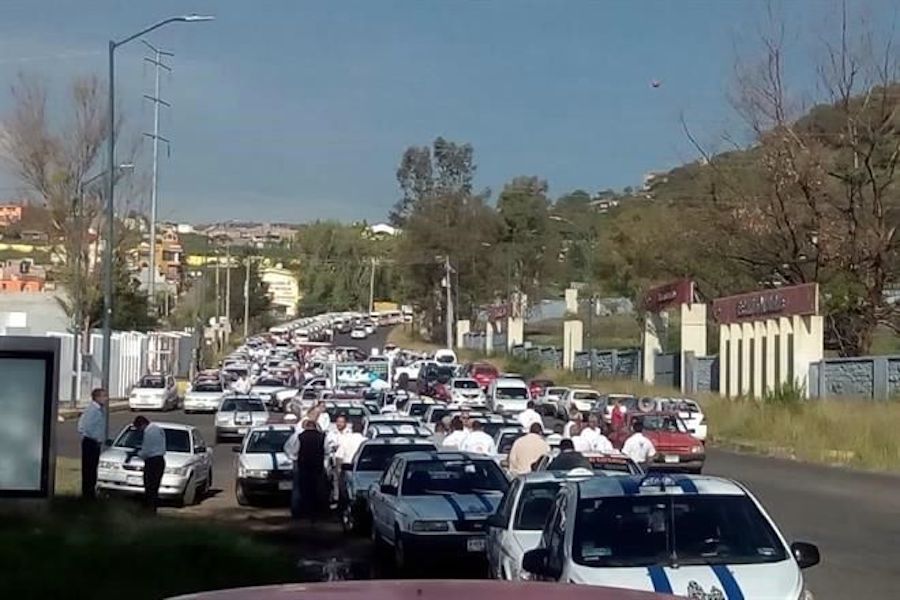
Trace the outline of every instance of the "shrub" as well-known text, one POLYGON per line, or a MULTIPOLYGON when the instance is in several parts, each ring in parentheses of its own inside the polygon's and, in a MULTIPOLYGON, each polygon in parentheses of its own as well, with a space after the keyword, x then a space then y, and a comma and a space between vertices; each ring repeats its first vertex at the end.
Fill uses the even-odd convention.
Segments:
POLYGON ((524 379, 532 379, 542 372, 543 366, 541 362, 524 356, 509 356, 505 363, 505 370, 508 372, 519 373, 524 379))

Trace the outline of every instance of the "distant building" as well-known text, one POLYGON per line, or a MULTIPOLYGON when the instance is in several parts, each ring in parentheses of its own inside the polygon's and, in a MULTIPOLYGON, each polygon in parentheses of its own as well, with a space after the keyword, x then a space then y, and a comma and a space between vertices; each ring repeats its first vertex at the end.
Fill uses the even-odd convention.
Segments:
POLYGON ((369 235, 374 237, 385 236, 393 237, 400 233, 400 229, 394 227, 385 223, 377 223, 367 227, 366 231, 369 235))
MULTIPOLYGON (((183 264, 184 250, 181 244, 177 233, 174 228, 165 228, 157 230, 155 250, 155 265, 157 272, 155 278, 158 282, 160 277, 177 287, 181 285, 183 274, 183 264)), ((139 273, 150 268, 150 243, 149 235, 142 240, 138 246, 131 251, 132 268, 139 273)), ((150 280, 149 274, 140 276, 141 285, 146 285, 150 280)))
POLYGON ((176 230, 179 235, 190 234, 195 233, 195 229, 193 225, 188 223, 180 223, 176 225, 176 230))
POLYGON ((8 204, 0 204, 0 226, 9 226, 22 220, 24 208, 22 204, 15 204, 12 203, 8 204))
POLYGON ((297 306, 300 300, 299 283, 295 273, 278 265, 263 269, 261 273, 261 279, 268 287, 268 292, 273 310, 283 316, 288 318, 296 316, 297 306))
POLYGON ((27 292, 44 292, 46 285, 46 273, 43 267, 35 265, 33 259, 13 259, 5 261, 0 269, 0 294, 13 294, 27 292))
POLYGON ((66 331, 72 324, 54 293, 43 293, 24 292, 15 294, 0 294, 0 335, 45 335, 49 332, 54 332, 66 331))

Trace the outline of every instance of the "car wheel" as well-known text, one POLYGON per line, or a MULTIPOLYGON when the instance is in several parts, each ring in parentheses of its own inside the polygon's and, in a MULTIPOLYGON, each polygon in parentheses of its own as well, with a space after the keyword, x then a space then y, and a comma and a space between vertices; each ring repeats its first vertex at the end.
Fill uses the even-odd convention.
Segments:
POLYGON ((180 503, 181 507, 194 505, 196 503, 198 495, 198 486, 193 475, 189 479, 185 486, 185 489, 180 499, 180 503))
POLYGON ((249 499, 246 494, 243 486, 241 483, 237 483, 235 488, 236 502, 241 506, 247 506, 251 504, 249 499))

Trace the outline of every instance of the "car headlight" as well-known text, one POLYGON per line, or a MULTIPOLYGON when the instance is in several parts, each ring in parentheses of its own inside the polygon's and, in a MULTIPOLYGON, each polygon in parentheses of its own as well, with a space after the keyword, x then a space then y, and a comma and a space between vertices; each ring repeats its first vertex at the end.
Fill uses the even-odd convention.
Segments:
POLYGON ((99 469, 115 470, 118 466, 118 463, 111 461, 105 460, 101 460, 98 464, 99 469))
POLYGON ((182 466, 178 467, 165 467, 165 474, 181 476, 186 476, 190 470, 190 466, 182 466))
POLYGON ((449 531, 449 524, 445 521, 414 521, 412 525, 412 532, 444 532, 449 531))
POLYGON ((248 469, 240 468, 238 472, 239 477, 246 478, 258 478, 263 479, 268 478, 269 474, 269 470, 252 469, 248 469))
POLYGON ((704 449, 705 448, 701 445, 697 445, 699 446, 693 446, 691 449, 691 453, 694 454, 698 454, 703 453, 704 449))

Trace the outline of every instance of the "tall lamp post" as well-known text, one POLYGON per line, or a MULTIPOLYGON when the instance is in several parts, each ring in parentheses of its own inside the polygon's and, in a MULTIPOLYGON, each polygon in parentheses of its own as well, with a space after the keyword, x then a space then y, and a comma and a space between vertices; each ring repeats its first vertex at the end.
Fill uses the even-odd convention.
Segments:
MULTIPOLYGON (((108 130, 108 141, 107 145, 108 155, 106 212, 107 222, 107 238, 104 251, 103 321, 102 325, 103 347, 101 368, 102 372, 102 386, 109 391, 110 385, 111 344, 113 301, 113 250, 115 231, 114 212, 115 129, 115 98, 114 87, 115 67, 114 58, 116 49, 152 31, 172 23, 181 22, 187 23, 214 20, 212 16, 187 15, 167 18, 119 41, 110 40, 108 44, 108 130)), ((105 428, 108 436, 108 415, 105 428)))

